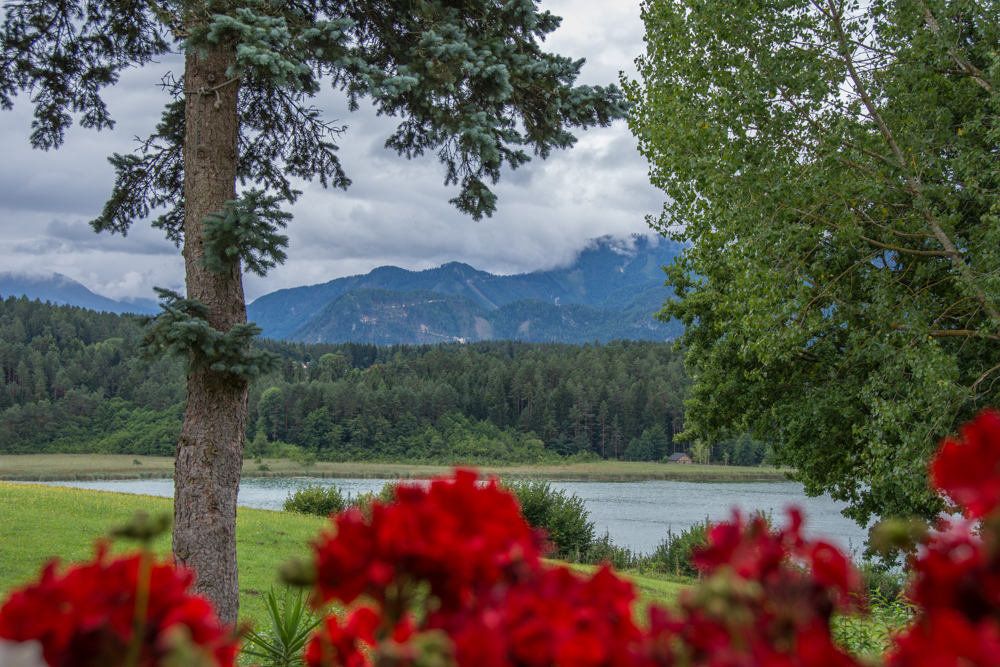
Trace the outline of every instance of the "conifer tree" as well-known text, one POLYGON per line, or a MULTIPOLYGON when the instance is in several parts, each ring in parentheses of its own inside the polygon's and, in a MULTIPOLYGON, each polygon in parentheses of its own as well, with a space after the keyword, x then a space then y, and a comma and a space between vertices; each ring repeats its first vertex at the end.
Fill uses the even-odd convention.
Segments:
POLYGON ((145 65, 167 52, 185 53, 184 73, 164 80, 171 97, 156 128, 135 154, 110 156, 117 177, 108 202, 93 223, 95 230, 125 234, 134 222, 157 214, 152 223, 184 250, 187 295, 161 291, 164 311, 150 323, 145 355, 172 354, 189 360, 184 426, 177 448, 173 551, 178 561, 197 570, 199 590, 214 600, 224 621, 236 621, 238 600, 235 542, 235 504, 243 453, 250 379, 275 367, 275 356, 247 346, 260 329, 247 322, 241 276, 246 269, 260 275, 285 259, 286 237, 280 232, 290 216, 279 207, 296 201, 293 178, 318 179, 324 186, 347 187, 350 182, 337 157, 335 139, 341 131, 308 102, 325 79, 345 92, 353 109, 368 97, 380 113, 398 116, 401 124, 385 144, 408 158, 434 149, 445 168, 445 183, 461 186, 452 203, 476 219, 493 214, 497 200, 487 184, 496 182, 504 165, 515 168, 529 160, 528 149, 541 157, 575 142, 569 128, 603 125, 624 116, 626 105, 618 89, 573 85, 583 62, 543 52, 538 42, 559 26, 560 18, 538 10, 534 0, 16 0, 7 4, 2 31, 3 67, 0 77, 0 106, 10 109, 18 92, 29 92, 36 112, 29 141, 38 149, 57 148, 74 118, 83 126, 100 130, 114 125, 102 95, 125 68, 145 65))

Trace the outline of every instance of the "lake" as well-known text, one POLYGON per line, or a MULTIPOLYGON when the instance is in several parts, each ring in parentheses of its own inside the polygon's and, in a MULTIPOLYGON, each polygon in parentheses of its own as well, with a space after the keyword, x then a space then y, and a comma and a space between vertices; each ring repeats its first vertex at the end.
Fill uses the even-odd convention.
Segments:
MULTIPOLYGON (((732 508, 738 506, 746 513, 757 510, 773 512, 774 524, 785 525, 785 508, 794 505, 800 507, 806 516, 806 535, 823 537, 845 549, 861 551, 868 532, 839 513, 846 505, 826 496, 811 498, 805 496, 802 485, 794 482, 758 482, 736 483, 686 482, 656 480, 639 482, 552 481, 552 487, 576 494, 583 499, 595 527, 595 537, 609 532, 614 542, 642 553, 651 552, 670 530, 678 532, 704 520, 720 520, 730 517, 732 508)), ((338 485, 344 492, 355 495, 381 489, 386 479, 248 478, 241 481, 238 503, 242 506, 279 511, 289 493, 306 484, 338 485)), ((84 481, 48 482, 51 485, 169 497, 173 497, 173 479, 149 479, 145 480, 84 481)))

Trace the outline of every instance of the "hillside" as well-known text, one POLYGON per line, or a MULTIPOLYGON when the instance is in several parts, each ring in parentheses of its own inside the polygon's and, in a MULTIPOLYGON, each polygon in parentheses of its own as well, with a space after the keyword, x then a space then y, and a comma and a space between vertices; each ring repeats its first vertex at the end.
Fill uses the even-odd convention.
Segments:
POLYGON ((150 299, 138 299, 133 302, 118 301, 93 293, 82 284, 58 273, 37 275, 6 272, 0 274, 0 296, 5 297, 12 296, 16 297, 27 296, 30 300, 38 299, 43 302, 48 301, 57 305, 71 305, 101 312, 152 314, 158 311, 156 303, 150 299))
MULTIPOLYGON (((606 458, 658 460, 669 450, 672 435, 683 421, 683 404, 687 383, 680 354, 662 343, 621 340, 607 345, 490 341, 453 344, 376 346, 370 343, 308 344, 263 340, 253 343, 282 356, 281 369, 251 384, 248 446, 254 455, 315 456, 323 460, 433 461, 439 463, 536 463, 581 453, 606 458)), ((185 370, 182 361, 162 359, 147 367, 136 362, 141 326, 131 317, 10 297, 0 301, 0 454, 87 453, 169 456, 177 444, 184 404, 185 370)), ((454 316, 480 307, 465 296, 438 297, 428 291, 409 295, 393 309, 395 294, 377 290, 359 291, 388 312, 421 299, 443 326, 474 328, 479 322, 454 316)), ((536 299, 537 307, 573 314, 570 306, 556 307, 536 299)))
POLYGON ((666 324, 656 321, 649 315, 655 308, 625 312, 605 311, 578 304, 556 305, 536 298, 513 301, 493 310, 488 310, 468 296, 420 290, 404 292, 380 289, 359 288, 336 297, 313 319, 289 335, 289 339, 309 343, 366 342, 378 345, 476 341, 498 339, 544 342, 585 343, 598 339, 605 342, 617 339, 669 340, 681 332, 681 324, 673 322, 666 324))
MULTIPOLYGON (((367 274, 337 279, 323 284, 280 290, 261 297, 248 306, 248 318, 262 327, 266 337, 293 340, 307 340, 318 331, 344 330, 345 324, 332 325, 324 309, 340 296, 357 289, 374 289, 405 293, 417 290, 464 297, 488 312, 522 300, 540 300, 551 305, 577 304, 601 311, 643 311, 619 317, 625 322, 616 326, 613 315, 602 318, 577 312, 574 321, 601 321, 597 328, 615 332, 607 335, 581 333, 584 326, 567 328, 569 338, 555 338, 564 342, 624 337, 663 340, 679 332, 659 329, 651 316, 669 296, 661 266, 670 263, 682 247, 663 240, 637 235, 625 243, 608 237, 594 240, 569 267, 508 276, 493 275, 457 261, 424 271, 412 271, 390 266, 378 268, 367 274), (307 328, 313 319, 323 320, 307 328)), ((454 328, 438 330, 427 341, 467 337, 454 328)), ((341 337, 337 340, 374 340, 378 338, 341 337)), ((564 313, 555 318, 556 310, 546 316, 552 321, 561 320, 564 313)), ((536 312, 536 304, 525 304, 523 308, 536 312)), ((373 311, 364 317, 380 319, 373 311)), ((400 342, 404 340, 377 339, 383 342, 400 342)), ((535 328, 554 331, 551 325, 535 328)), ((323 340, 334 340, 330 334, 323 340)), ((506 337, 496 332, 493 337, 506 337)), ((453 305, 460 302, 444 300, 453 305)))

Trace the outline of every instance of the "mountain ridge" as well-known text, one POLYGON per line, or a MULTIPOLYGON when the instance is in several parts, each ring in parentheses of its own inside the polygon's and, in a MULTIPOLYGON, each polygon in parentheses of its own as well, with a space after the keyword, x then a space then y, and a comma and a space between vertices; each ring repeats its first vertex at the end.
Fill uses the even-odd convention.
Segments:
POLYGON ((629 311, 642 308, 650 317, 669 296, 660 266, 671 262, 684 247, 679 244, 637 234, 627 239, 604 237, 592 240, 570 266, 536 272, 503 276, 482 271, 462 262, 450 262, 432 269, 412 271, 393 266, 379 267, 368 273, 336 279, 321 284, 284 289, 264 295, 248 305, 248 319, 262 327, 265 337, 294 340, 298 330, 320 315, 325 307, 344 293, 363 288, 406 292, 421 290, 466 296, 487 310, 496 310, 511 302, 527 299, 540 299, 554 305, 578 304, 604 311, 629 311))

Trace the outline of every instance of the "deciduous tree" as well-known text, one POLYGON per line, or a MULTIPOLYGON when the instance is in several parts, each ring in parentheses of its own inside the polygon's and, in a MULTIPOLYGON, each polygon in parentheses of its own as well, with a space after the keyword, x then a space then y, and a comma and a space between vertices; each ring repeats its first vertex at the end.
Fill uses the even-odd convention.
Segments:
POLYGON ((983 405, 996 405, 1000 367, 1000 81, 1000 6, 993 0, 773 0, 714 3, 697 0, 645 0, 647 53, 638 60, 640 78, 626 90, 637 105, 630 123, 651 166, 651 179, 671 197, 654 226, 691 246, 668 272, 679 299, 666 305, 663 314, 686 322, 687 363, 696 383, 688 402, 686 438, 717 439, 749 429, 774 445, 776 462, 794 467, 810 494, 827 493, 850 504, 848 514, 864 525, 873 515, 936 514, 940 501, 926 489, 925 463, 935 443, 983 405))

